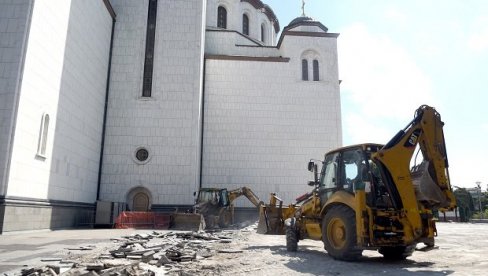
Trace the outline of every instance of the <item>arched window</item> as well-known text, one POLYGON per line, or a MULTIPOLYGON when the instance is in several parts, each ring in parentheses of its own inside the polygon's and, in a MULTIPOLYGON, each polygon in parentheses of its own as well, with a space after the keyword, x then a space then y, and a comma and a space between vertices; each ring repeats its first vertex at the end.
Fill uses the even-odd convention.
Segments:
POLYGON ((38 147, 37 151, 37 155, 41 157, 46 157, 47 141, 48 136, 49 124, 50 119, 48 114, 44 113, 41 119, 41 125, 40 129, 38 147))
POLYGON ((227 25, 227 13, 226 9, 222 6, 219 6, 218 9, 217 28, 218 27, 226 29, 227 25))
POLYGON ((302 59, 302 80, 307 81, 308 81, 308 61, 306 59, 302 59))
POLYGON ((319 64, 318 60, 314 59, 316 60, 313 60, 313 81, 319 81, 319 64))
POLYGON ((242 23, 242 30, 243 34, 248 35, 249 35, 249 17, 245 14, 243 14, 242 23))
POLYGON ((264 22, 261 26, 261 40, 262 42, 266 42, 265 39, 266 35, 265 37, 266 30, 264 22))

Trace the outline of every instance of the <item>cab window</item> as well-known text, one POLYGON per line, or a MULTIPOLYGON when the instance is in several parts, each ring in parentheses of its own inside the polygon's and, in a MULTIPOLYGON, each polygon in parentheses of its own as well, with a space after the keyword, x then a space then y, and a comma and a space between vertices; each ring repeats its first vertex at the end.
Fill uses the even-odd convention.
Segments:
POLYGON ((367 170, 366 161, 364 155, 362 151, 358 149, 354 149, 343 152, 340 164, 341 177, 339 182, 339 186, 345 190, 352 192, 354 191, 354 185, 364 181, 363 177, 367 177, 367 170))
POLYGON ((337 159, 338 153, 327 156, 325 159, 322 168, 320 186, 322 188, 328 189, 329 188, 335 188, 337 185, 337 159))

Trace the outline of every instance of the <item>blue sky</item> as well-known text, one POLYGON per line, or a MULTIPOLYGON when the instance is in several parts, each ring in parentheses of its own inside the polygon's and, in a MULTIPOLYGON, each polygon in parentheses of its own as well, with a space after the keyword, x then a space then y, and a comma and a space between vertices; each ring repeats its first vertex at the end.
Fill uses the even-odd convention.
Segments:
MULTIPOLYGON (((427 104, 436 108, 442 116, 450 165, 451 185, 474 188, 476 181, 481 181, 484 189, 488 188, 488 150, 485 143, 488 131, 488 1, 482 0, 461 1, 457 0, 369 0, 306 0, 305 14, 319 21, 329 28, 329 32, 340 33, 338 38, 339 66, 340 70, 343 131, 343 145, 367 142, 385 143, 412 119, 414 111, 422 104, 427 104)), ((301 0, 262 0, 270 5, 278 17, 282 28, 294 18, 301 15, 301 0)))

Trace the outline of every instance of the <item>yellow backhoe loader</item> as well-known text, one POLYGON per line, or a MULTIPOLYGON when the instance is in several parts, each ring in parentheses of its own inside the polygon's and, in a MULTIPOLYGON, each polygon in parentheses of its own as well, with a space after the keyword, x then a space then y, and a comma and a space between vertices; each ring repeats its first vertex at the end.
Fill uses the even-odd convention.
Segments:
POLYGON ((237 189, 231 190, 215 188, 201 188, 198 193, 198 195, 194 209, 195 213, 203 215, 205 222, 206 228, 215 228, 217 225, 221 228, 225 228, 234 222, 234 200, 243 195, 254 205, 259 208, 260 206, 265 204, 252 192, 252 190, 246 187, 242 187, 237 189))
POLYGON ((337 149, 326 153, 323 161, 309 161, 308 170, 313 172, 314 180, 308 183, 314 187, 312 191, 298 198, 296 203, 283 207, 282 201, 273 193, 269 204, 262 207, 258 232, 274 234, 286 233, 286 245, 288 251, 297 251, 298 241, 307 238, 323 241, 325 249, 331 257, 341 260, 355 260, 360 257, 363 250, 377 250, 387 259, 403 259, 410 256, 418 243, 424 243, 428 249, 434 247, 434 238, 437 234, 433 213, 437 208, 452 209, 456 206, 449 179, 448 162, 441 118, 439 114, 434 108, 424 105, 416 110, 414 119, 385 145, 375 144, 362 144, 337 149), (420 164, 414 164, 420 152, 423 158, 420 164), (317 172, 320 163, 322 172, 317 172))

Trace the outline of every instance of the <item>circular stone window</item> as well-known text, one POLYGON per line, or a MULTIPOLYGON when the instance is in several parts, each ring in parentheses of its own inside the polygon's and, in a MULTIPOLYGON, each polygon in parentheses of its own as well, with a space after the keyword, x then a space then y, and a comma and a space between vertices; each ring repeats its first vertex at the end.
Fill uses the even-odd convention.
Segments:
POLYGON ((148 162, 149 158, 149 153, 147 149, 145 148, 138 148, 135 153, 135 158, 138 163, 144 163, 148 162))

